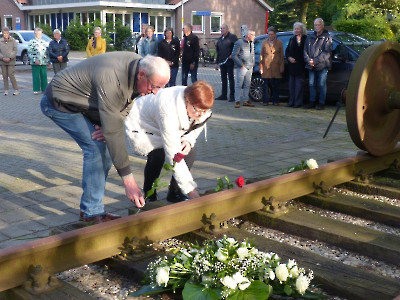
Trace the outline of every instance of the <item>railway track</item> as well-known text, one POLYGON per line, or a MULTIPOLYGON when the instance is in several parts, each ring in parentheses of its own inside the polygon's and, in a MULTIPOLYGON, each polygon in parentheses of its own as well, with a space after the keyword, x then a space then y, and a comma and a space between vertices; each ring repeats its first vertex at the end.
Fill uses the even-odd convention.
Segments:
POLYGON ((379 189, 389 196, 397 196, 400 192, 396 187, 400 176, 400 171, 396 169, 400 160, 400 149, 396 148, 393 152, 379 157, 362 154, 352 158, 326 164, 317 169, 297 172, 247 184, 243 188, 227 190, 182 203, 164 206, 152 203, 153 209, 120 219, 63 233, 12 247, 0 250, 0 270, 8 270, 0 273, 0 290, 4 291, 1 297, 8 299, 14 292, 16 287, 21 286, 33 293, 40 293, 48 289, 52 290, 57 287, 56 281, 49 280, 50 275, 75 267, 105 259, 119 254, 124 244, 134 238, 161 241, 172 237, 183 236, 187 239, 198 240, 225 234, 240 240, 247 236, 253 238, 259 249, 278 253, 283 258, 296 258, 300 265, 314 270, 315 281, 331 293, 353 299, 391 299, 400 294, 400 280, 382 276, 363 270, 341 264, 297 248, 262 237, 254 233, 254 224, 271 228, 338 246, 400 267, 400 236, 350 224, 298 210, 286 210, 286 202, 292 199, 298 199, 302 202, 379 222, 392 227, 400 227, 400 207, 368 199, 359 199, 330 191, 330 187, 341 185, 347 186, 354 185, 359 189, 374 191, 379 189), (379 173, 387 169, 389 186, 366 183, 370 178, 369 174, 379 173), (241 226, 228 231, 220 227, 225 221, 239 217, 244 221, 241 226))

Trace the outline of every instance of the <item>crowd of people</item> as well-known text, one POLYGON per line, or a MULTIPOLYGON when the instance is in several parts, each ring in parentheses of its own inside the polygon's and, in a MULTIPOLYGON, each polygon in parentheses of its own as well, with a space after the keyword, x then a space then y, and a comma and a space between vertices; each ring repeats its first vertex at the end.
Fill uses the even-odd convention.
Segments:
MULTIPOLYGON (((235 107, 254 106, 248 98, 254 63, 254 45, 255 31, 250 29, 241 39, 229 32, 227 24, 221 25, 221 35, 216 44, 217 63, 216 68, 221 70, 222 94, 215 98, 213 87, 206 82, 197 80, 197 74, 200 50, 198 37, 192 33, 192 24, 184 24, 183 31, 184 35, 181 41, 175 36, 172 28, 165 28, 163 41, 154 37, 154 28, 149 25, 138 42, 138 54, 131 52, 106 52, 106 42, 101 36, 101 29, 97 26, 87 45, 87 59, 71 67, 67 67, 69 48, 58 29, 54 30, 54 38, 47 47, 40 28, 35 28, 35 38, 30 41, 28 51, 32 69, 33 90, 35 94, 43 93, 40 105, 42 112, 69 135, 82 148, 83 158, 82 187, 83 191, 80 204, 80 221, 100 223, 121 217, 104 211, 103 199, 108 172, 113 164, 121 178, 127 198, 141 209, 147 201, 158 200, 157 190, 147 200, 146 195, 160 175, 164 162, 172 163, 175 155, 179 152, 185 159, 176 163, 166 199, 171 202, 179 202, 199 197, 197 186, 190 173, 196 154, 196 140, 211 116, 214 99, 235 102, 235 107), (143 189, 139 187, 132 172, 124 137, 127 136, 135 152, 147 157, 143 189), (180 60, 182 64, 182 86, 175 86, 180 60), (47 83, 47 68, 52 62, 55 75, 51 81, 47 83), (188 86, 189 73, 192 85, 188 86)), ((305 26, 298 22, 294 24, 294 33, 285 52, 281 41, 276 38, 276 31, 272 26, 268 30, 269 38, 262 43, 260 59, 260 72, 264 82, 263 104, 279 105, 279 81, 284 70, 284 54, 289 62, 290 96, 288 106, 298 107, 302 105, 302 98, 305 68, 309 68, 310 88, 310 107, 323 108, 326 90, 324 86, 329 65, 332 40, 323 27, 323 19, 315 19, 315 34, 307 38, 305 26), (320 91, 319 104, 316 106, 316 85, 320 91), (269 98, 269 87, 272 92, 269 98)), ((5 90, 8 96, 8 76, 11 80, 15 95, 20 94, 14 74, 16 43, 10 36, 8 28, 3 28, 3 37, 0 41, 1 64, 5 90)))

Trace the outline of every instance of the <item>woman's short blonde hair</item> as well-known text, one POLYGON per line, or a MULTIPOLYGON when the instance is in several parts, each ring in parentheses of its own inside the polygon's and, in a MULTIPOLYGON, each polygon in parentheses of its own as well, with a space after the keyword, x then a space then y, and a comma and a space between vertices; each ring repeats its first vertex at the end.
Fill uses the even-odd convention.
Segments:
POLYGON ((93 31, 94 32, 99 31, 101 35, 102 32, 102 29, 99 27, 95 27, 93 31))
POLYGON ((302 30, 302 34, 305 35, 307 35, 307 31, 306 27, 303 23, 299 22, 295 22, 293 25, 293 32, 296 26, 300 26, 302 30))

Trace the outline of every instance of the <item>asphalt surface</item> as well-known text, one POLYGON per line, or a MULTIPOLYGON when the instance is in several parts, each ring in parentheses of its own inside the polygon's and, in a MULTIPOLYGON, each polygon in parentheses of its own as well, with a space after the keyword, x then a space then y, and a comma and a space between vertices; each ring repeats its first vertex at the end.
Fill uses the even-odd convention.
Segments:
MULTIPOLYGON (((41 95, 33 95, 30 67, 18 64, 16 75, 21 92, 19 96, 3 96, 3 81, 0 84, 0 249, 23 243, 30 240, 48 236, 53 228, 78 221, 80 197, 81 193, 82 155, 78 146, 68 135, 41 113, 39 105, 41 95)), ((201 192, 214 188, 217 183, 217 178, 227 176, 234 181, 239 175, 247 178, 278 176, 283 170, 310 158, 317 159, 318 165, 356 155, 358 149, 352 142, 347 130, 344 107, 340 111, 326 138, 322 137, 337 107, 327 107, 322 111, 289 108, 282 104, 278 106, 263 106, 257 102, 254 108, 244 107, 234 109, 234 104, 226 101, 216 101, 213 110, 213 116, 207 124, 207 134, 201 134, 197 141, 198 153, 192 172, 201 192)), ((123 184, 113 168, 108 179, 104 201, 107 211, 127 216, 129 210, 133 205, 125 196, 123 184)), ((198 76, 199 80, 205 80, 214 86, 216 96, 220 96, 221 86, 220 73, 211 66, 199 68, 198 76)), ((135 177, 140 187, 143 182, 144 157, 134 155, 131 150, 131 161, 135 177)), ((71 66, 86 58, 84 52, 72 52, 69 57, 71 66)), ((166 198, 166 188, 159 193, 161 200, 166 198)), ((48 79, 52 79, 53 71, 48 70, 48 79)))

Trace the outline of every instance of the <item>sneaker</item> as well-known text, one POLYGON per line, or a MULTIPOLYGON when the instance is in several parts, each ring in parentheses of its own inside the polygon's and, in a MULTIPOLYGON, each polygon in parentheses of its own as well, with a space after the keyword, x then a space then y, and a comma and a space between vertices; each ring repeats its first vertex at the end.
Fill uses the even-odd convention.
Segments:
POLYGON ((168 191, 167 197, 167 201, 175 203, 181 202, 189 200, 187 196, 183 194, 180 190, 178 191, 172 191, 170 188, 168 191))
POLYGON ((303 108, 306 109, 310 109, 315 107, 315 102, 311 102, 305 105, 304 106, 303 108))
POLYGON ((316 106, 316 110, 324 110, 324 104, 319 104, 316 106))
POLYGON ((5 96, 9 95, 8 94, 8 90, 5 90, 4 93, 5 96))
POLYGON ((20 91, 19 90, 15 90, 13 94, 15 96, 19 95, 20 93, 20 91))
POLYGON ((37 91, 32 92, 36 95, 38 95, 40 93, 37 91))
POLYGON ((240 102, 235 102, 235 108, 240 108, 240 102))
POLYGON ((255 105, 249 101, 245 101, 243 104, 243 106, 254 107, 255 105))
POLYGON ((214 99, 217 100, 227 100, 227 96, 224 96, 222 95, 216 98, 214 99))

